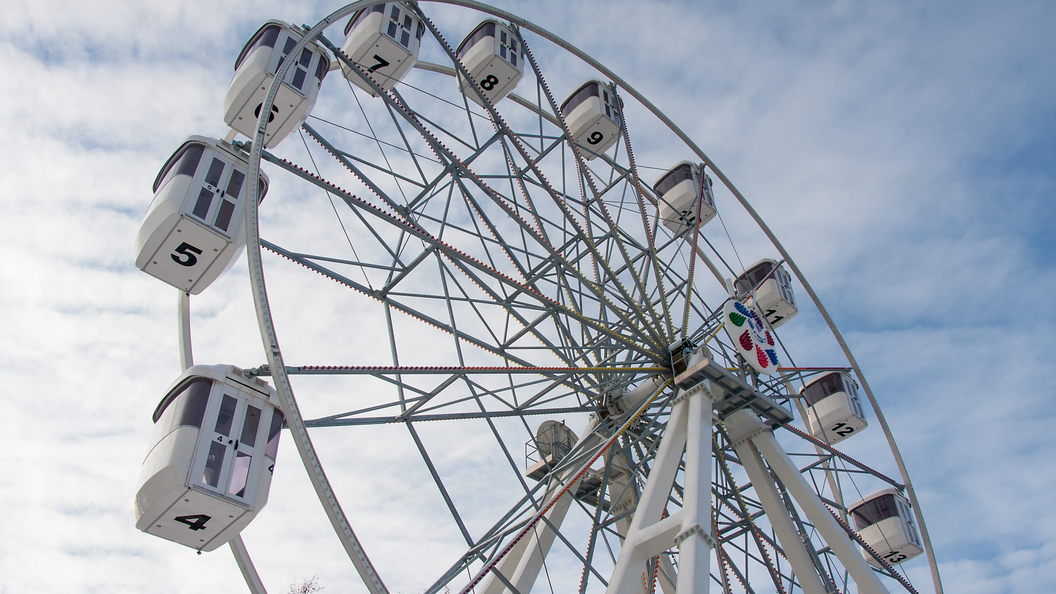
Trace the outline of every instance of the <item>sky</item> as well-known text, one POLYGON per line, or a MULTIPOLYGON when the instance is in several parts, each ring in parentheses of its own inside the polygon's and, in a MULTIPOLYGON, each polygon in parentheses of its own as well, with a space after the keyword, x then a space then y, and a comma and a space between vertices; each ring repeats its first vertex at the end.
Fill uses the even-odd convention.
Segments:
MULTIPOLYGON (((1056 573, 1056 436, 1056 388, 1044 378, 1056 374, 1052 296, 1056 290, 1056 71, 1055 6, 1049 2, 625 2, 592 3, 544 1, 495 3, 573 42, 639 90, 686 132, 737 185, 795 258, 839 325, 876 393, 914 480, 947 593, 1047 592, 1056 573)), ((234 60, 247 38, 268 18, 312 24, 339 6, 324 2, 13 1, 0 16, 0 71, 8 90, 0 96, 0 127, 8 137, 0 147, 0 360, 2 416, 0 423, 0 593, 238 591, 245 586, 227 549, 201 555, 135 531, 131 504, 157 401, 179 373, 174 290, 135 269, 131 248, 159 167, 188 134, 226 135, 220 107, 234 60)), ((318 507, 290 439, 284 440, 270 505, 243 536, 271 593, 316 574, 329 592, 358 591, 357 579, 318 507)), ((343 473, 334 479, 340 491, 359 493, 342 501, 381 566, 398 565, 404 537, 441 552, 450 534, 427 523, 429 509, 415 509, 413 492, 385 507, 373 498, 402 496, 377 473, 402 451, 367 433, 349 446, 344 435, 319 438, 343 473)), ((196 359, 253 366, 263 362, 244 257, 193 304, 196 359)), ((815 315, 786 330, 804 361, 821 365, 836 353, 815 315)), ((773 252, 731 221, 745 264, 773 252)), ((640 164, 667 167, 665 148, 642 133, 640 164)), ((906 569, 921 592, 932 591, 926 566, 920 558, 906 569)), ((393 591, 413 592, 417 581, 394 576, 393 591)), ((448 566, 450 559, 425 555, 422 567, 448 566)), ((468 29, 477 17, 444 21, 468 29)), ((557 73, 555 87, 575 83, 557 73)))

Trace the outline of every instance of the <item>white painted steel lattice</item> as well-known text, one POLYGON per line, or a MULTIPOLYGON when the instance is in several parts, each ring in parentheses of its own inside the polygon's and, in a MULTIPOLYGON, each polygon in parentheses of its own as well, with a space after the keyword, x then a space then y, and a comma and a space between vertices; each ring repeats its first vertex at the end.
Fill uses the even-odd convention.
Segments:
MULTIPOLYGON (((574 592, 704 591, 749 592, 916 591, 901 571, 875 559, 875 572, 859 552, 860 540, 847 524, 844 491, 893 487, 917 505, 896 449, 870 452, 865 464, 804 433, 800 386, 825 369, 797 367, 772 327, 781 366, 774 375, 758 375, 739 356, 723 329, 723 308, 743 267, 722 229, 722 217, 757 225, 758 242, 789 268, 832 329, 849 360, 823 363, 857 376, 885 435, 890 434, 859 368, 799 269, 726 176, 669 120, 618 76, 569 44, 521 18, 467 0, 401 5, 405 17, 425 23, 416 66, 394 86, 370 78, 371 63, 357 64, 339 50, 348 17, 373 2, 352 3, 310 28, 290 55, 315 42, 354 83, 328 76, 307 122, 278 147, 262 150, 260 122, 251 149, 249 180, 264 168, 272 180, 268 202, 248 205, 247 232, 251 277, 268 363, 255 371, 272 378, 303 461, 345 549, 371 592, 385 592, 402 568, 371 561, 372 540, 359 541, 338 502, 359 495, 334 490, 322 469, 336 466, 315 451, 308 434, 378 435, 412 444, 417 460, 392 476, 420 476, 431 482, 428 498, 444 511, 446 527, 463 542, 445 546, 444 570, 404 588, 427 592, 574 592), (470 31, 444 28, 450 23, 476 23, 494 17, 513 35, 524 76, 497 107, 488 100, 486 83, 461 95, 457 79, 473 77, 455 57, 455 46, 470 31), (711 179, 718 219, 675 237, 660 219, 652 186, 671 163, 692 158, 711 179), (599 80, 619 138, 589 156, 571 138, 558 103, 586 80, 599 80), (549 461, 526 476, 525 445, 537 452, 536 429, 547 419, 565 422, 568 445, 544 444, 549 461), (866 464, 875 459, 901 470, 898 479, 886 476, 866 464)), ((280 89, 276 82, 262 105, 266 114, 280 89)))

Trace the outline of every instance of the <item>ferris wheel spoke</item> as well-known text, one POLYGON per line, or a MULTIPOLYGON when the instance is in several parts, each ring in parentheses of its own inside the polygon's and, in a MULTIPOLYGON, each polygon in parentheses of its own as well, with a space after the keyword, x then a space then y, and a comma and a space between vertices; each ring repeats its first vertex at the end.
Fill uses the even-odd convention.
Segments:
MULTIPOLYGON (((548 484, 544 478, 529 492, 501 519, 474 544, 446 574, 424 592, 438 592, 440 588, 449 583, 451 578, 468 569, 473 558, 478 558, 494 565, 504 551, 509 551, 510 544, 504 550, 500 550, 503 541, 518 532, 522 534, 537 521, 545 523, 555 534, 563 539, 568 547, 578 554, 578 552, 545 516, 539 508, 541 503, 534 496, 548 484), (482 556, 483 551, 491 546, 491 552, 482 556)), ((516 591, 516 587, 499 572, 493 568, 493 576, 506 587, 516 591)), ((590 455, 590 449, 585 449, 576 459, 590 455)), ((592 568, 591 569, 603 583, 607 583, 601 575, 592 568)), ((568 467, 571 463, 566 459, 560 468, 568 467)), ((598 442, 595 448, 604 446, 598 442)), ((572 484, 564 483, 567 489, 572 484)), ((570 453, 569 458, 574 456, 570 453)))
MULTIPOLYGON (((518 258, 514 257, 513 248, 506 242, 501 240, 495 224, 487 214, 483 206, 474 196, 470 189, 466 187, 461 178, 456 176, 454 180, 471 209, 476 216, 473 220, 475 226, 478 219, 484 224, 487 230, 487 236, 478 229, 476 235, 483 239, 490 236, 491 241, 483 245, 491 245, 503 253, 513 265, 522 279, 527 279, 523 265, 518 258)), ((507 210, 507 215, 511 217, 516 216, 520 218, 515 208, 510 205, 507 201, 495 199, 500 196, 493 191, 487 195, 507 210)), ((494 268, 498 268, 490 251, 486 249, 485 252, 489 258, 489 262, 494 268)), ((521 228, 521 233, 525 233, 527 224, 521 219, 524 224, 521 228)))
MULTIPOLYGON (((363 76, 365 81, 374 88, 384 100, 385 104, 393 115, 398 114, 419 133, 432 150, 447 166, 458 170, 468 177, 477 181, 476 177, 468 168, 468 163, 460 159, 440 142, 428 127, 423 124, 423 120, 419 113, 409 106, 398 93, 385 91, 372 80, 360 71, 358 67, 348 60, 347 56, 326 39, 320 39, 338 58, 359 75, 363 76)), ((499 137, 498 133, 482 147, 478 143, 470 144, 460 140, 458 136, 444 130, 445 134, 460 141, 476 151, 470 158, 471 162, 499 137)), ((480 181, 481 190, 490 195, 495 195, 494 191, 480 181)), ((405 141, 401 127, 397 125, 405 141)))
MULTIPOLYGON (((535 227, 542 242, 547 245, 551 245, 551 239, 543 223, 543 218, 531 196, 525 177, 525 168, 517 168, 510 148, 508 139, 504 137, 502 143, 510 189, 510 196, 515 197, 518 191, 525 202, 525 206, 535 223, 535 227)), ((547 151, 528 161, 528 168, 537 169, 540 161, 549 151, 547 151)), ((561 141, 557 138, 551 146, 551 148, 559 145, 561 141)), ((511 198, 514 204, 520 205, 516 198, 511 198)))
MULTIPOLYGON (((513 144, 521 158, 538 179, 548 190, 552 200, 559 204, 566 213, 566 218, 574 222, 567 210, 563 208, 563 203, 545 180, 545 177, 528 153, 518 138, 499 116, 493 107, 485 101, 488 110, 491 115, 493 123, 497 130, 512 140, 513 144)), ((464 66, 458 61, 450 47, 443 40, 442 36, 432 23, 420 10, 416 8, 419 15, 431 30, 433 34, 443 45, 456 67, 461 70, 463 75, 468 77, 468 73, 464 71, 464 66)), ((634 301, 626 292, 617 279, 613 277, 626 302, 634 308, 634 301)), ((652 332, 649 333, 653 334, 654 345, 659 349, 664 340, 652 332)), ((500 203, 500 206, 504 206, 503 201, 499 200, 499 196, 493 192, 487 192, 487 194, 500 203)), ((615 226, 612 222, 611 217, 606 217, 610 224, 610 230, 615 234, 615 226)), ((652 331, 652 326, 648 324, 644 324, 646 330, 652 331)), ((604 261, 600 254, 595 254, 595 258, 600 258, 604 261)), ((623 251, 625 259, 629 259, 625 251, 623 251)), ((644 312, 638 311, 639 315, 644 316, 644 312)), ((636 282, 638 280, 635 273, 636 282)), ((544 239, 544 248, 546 243, 544 239)), ((604 208, 603 202, 601 207, 604 208)), ((585 224, 589 225, 589 221, 585 224)))
POLYGON ((829 444, 810 435, 790 425, 784 424, 783 428, 800 438, 805 440, 822 449, 843 462, 854 466, 857 470, 853 471, 849 470, 832 469, 838 472, 853 472, 867 474, 883 481, 894 487, 900 489, 904 486, 894 479, 874 469, 837 449, 829 444))
MULTIPOLYGON (((437 263, 441 273, 440 277, 442 282, 443 296, 445 298, 451 327, 458 329, 458 322, 452 306, 458 302, 465 302, 472 310, 480 324, 489 333, 491 340, 491 344, 497 345, 499 351, 504 352, 512 348, 516 340, 501 340, 498 335, 508 336, 508 323, 497 333, 488 320, 481 312, 477 302, 481 304, 497 305, 498 301, 492 296, 493 301, 476 300, 472 299, 457 277, 442 258, 437 257, 437 263), (451 293, 451 284, 459 291, 460 296, 456 296, 451 293)), ((528 332, 519 334, 518 338, 532 332, 546 346, 556 352, 554 345, 541 337, 533 328, 534 323, 528 323, 524 317, 515 318, 528 332)), ((531 311, 540 311, 540 318, 547 317, 548 312, 542 308, 525 308, 531 311)), ((513 318, 509 308, 500 308, 506 312, 506 321, 513 318)), ((523 313, 528 315, 528 310, 523 313)), ((461 361, 461 350, 459 356, 461 361)))
MULTIPOLYGON (((499 286, 509 287, 515 290, 526 288, 522 284, 475 259, 466 257, 462 252, 434 238, 425 231, 414 225, 402 222, 366 203, 357 197, 321 178, 309 174, 299 167, 283 160, 274 161, 285 169, 326 190, 337 195, 354 210, 366 212, 430 244, 443 254, 479 286, 487 292, 490 285, 472 271, 475 270, 481 272, 498 282, 499 286)), ((608 335, 618 342, 624 343, 627 347, 636 348, 623 335, 613 332, 606 326, 586 317, 577 315, 558 303, 545 297, 536 291, 522 291, 517 294, 530 297, 544 304, 577 318, 580 322, 608 335)), ((296 259, 292 254, 283 250, 281 254, 310 268, 314 268, 321 272, 320 267, 309 264, 305 261, 296 259)), ((499 294, 490 290, 490 296, 498 302, 504 301, 499 294)), ((625 329, 635 333, 636 325, 628 323, 625 329)), ((521 318, 512 306, 509 310, 515 317, 521 318)), ((340 282, 354 283, 350 286, 359 284, 346 278, 340 282)), ((366 290, 367 295, 375 296, 372 291, 366 290)), ((329 276, 337 273, 322 272, 329 276)), ((527 324, 522 317, 520 323, 527 324)), ((601 292, 596 290, 597 295, 602 296, 601 292)), ((270 244, 268 248, 277 247, 270 244)))
MULTIPOLYGON (((644 297, 646 307, 655 311, 660 311, 662 319, 666 327, 673 332, 672 310, 673 298, 687 299, 686 294, 689 283, 688 279, 674 273, 671 266, 656 265, 649 265, 648 269, 654 271, 655 282, 651 288, 650 293, 644 297), (665 285, 665 277, 669 284, 665 285)), ((691 313, 695 313, 701 318, 707 318, 710 314, 706 314, 699 307, 707 307, 703 299, 698 294, 691 300, 691 313)), ((657 260, 655 256, 649 256, 645 250, 635 258, 649 258, 650 261, 657 260)))
POLYGON ((396 129, 414 165, 422 179, 426 181, 427 177, 421 166, 417 158, 409 140, 391 104, 386 103, 385 106, 395 129, 396 129))
MULTIPOLYGON (((498 446, 500 451, 506 459, 512 472, 526 495, 531 493, 532 489, 527 482, 504 439, 500 433, 492 418, 488 417, 485 420, 498 446)), ((469 388, 476 398, 476 402, 481 412, 487 412, 484 404, 472 385, 469 388)), ((523 416, 519 418, 526 427, 527 425, 527 420, 523 416)))
MULTIPOLYGON (((648 313, 650 318, 646 324, 647 328, 653 330, 652 335, 663 344, 667 344, 667 340, 663 333, 664 327, 661 323, 661 317, 665 314, 658 315, 655 308, 646 306, 640 302, 649 294, 641 273, 635 269, 635 263, 648 256, 648 248, 640 244, 616 224, 609 215, 604 203, 604 199, 600 194, 594 203, 601 206, 602 211, 599 218, 608 223, 608 230, 606 235, 612 239, 607 246, 616 248, 622 257, 622 264, 615 270, 611 272, 613 281, 619 288, 627 303, 638 309, 648 313), (619 279, 624 270, 634 281, 635 293, 642 297, 637 299, 627 292, 619 279), (633 247, 636 253, 633 257, 627 247, 633 247)), ((662 286, 657 287, 662 290, 662 286)))
POLYGON ((419 253, 411 262, 399 269, 391 266, 384 267, 390 272, 390 277, 385 285, 380 289, 380 293, 384 295, 391 294, 397 285, 405 279, 421 265, 431 256, 436 253, 436 248, 432 246, 428 246, 419 253))
MULTIPOLYGON (((422 121, 431 122, 405 103, 400 95, 394 93, 395 100, 387 94, 383 94, 388 109, 392 112, 394 106, 399 108, 399 112, 405 117, 406 121, 416 128, 434 152, 453 170, 461 172, 465 177, 473 180, 485 194, 501 202, 501 196, 489 187, 479 178, 468 169, 469 165, 497 140, 502 136, 498 131, 482 145, 478 143, 470 144, 462 140, 456 135, 445 130, 437 124, 432 124, 449 136, 476 151, 466 159, 460 159, 440 143, 427 127, 423 125, 422 121)), ((347 57, 342 54, 339 58, 347 61, 347 57)), ((460 183, 459 179, 464 176, 456 176, 456 182, 460 183)), ((330 48, 336 51, 331 43, 330 48)))
MULTIPOLYGON (((591 523, 591 528, 589 532, 584 561, 584 567, 581 577, 578 594, 584 594, 588 585, 591 574, 595 575, 599 580, 607 586, 607 582, 601 574, 594 567, 592 562, 596 549, 597 540, 603 526, 602 519, 604 508, 602 495, 609 490, 611 471, 616 448, 608 454, 604 467, 602 479, 598 489, 598 500, 593 514, 590 515, 591 523)), ((614 502, 616 498, 610 496, 610 500, 614 502)))
MULTIPOLYGON (((513 250, 519 253, 524 259, 523 267, 530 270, 534 264, 532 260, 537 257, 535 252, 531 249, 535 242, 535 237, 531 234, 526 225, 520 225, 517 230, 517 236, 520 240, 520 245, 515 245, 510 236, 504 238, 513 250)), ((534 229, 543 242, 550 245, 550 239, 541 223, 533 202, 527 192, 521 190, 521 195, 524 200, 524 205, 514 198, 510 201, 516 215, 523 220, 525 216, 521 213, 526 211, 534 222, 534 229)), ((524 189, 523 180, 511 170, 507 159, 507 174, 504 180, 500 175, 498 179, 499 183, 508 182, 509 186, 509 196, 515 197, 519 188, 524 189)))
MULTIPOLYGON (((758 566, 762 566, 768 569, 776 572, 776 569, 772 569, 769 560, 760 553, 756 554, 751 551, 749 547, 740 544, 736 541, 726 541, 723 546, 732 548, 743 555, 746 562, 740 565, 734 564, 735 567, 743 566, 746 570, 752 567, 748 561, 754 562, 758 566)), ((791 591, 792 584, 799 585, 792 575, 786 576, 780 573, 772 574, 772 578, 776 591, 781 592, 791 591)), ((748 571, 742 574, 738 569, 737 573, 738 580, 744 585, 747 591, 752 591, 751 587, 745 584, 748 578, 748 571)), ((728 551, 722 551, 728 556, 728 551)))
MULTIPOLYGON (((498 413, 549 414, 574 410, 578 407, 581 411, 585 403, 581 401, 572 403, 568 402, 569 396, 577 395, 580 389, 569 388, 567 384, 570 377, 566 376, 555 379, 544 378, 517 383, 511 379, 508 386, 500 388, 488 387, 477 382, 467 375, 458 376, 469 390, 471 395, 457 399, 432 403, 435 397, 451 383, 446 382, 415 401, 411 408, 398 415, 398 420, 424 420, 428 413, 436 413, 448 408, 462 409, 462 404, 469 402, 476 402, 484 415, 480 418, 489 418, 487 414, 498 413), (560 391, 549 399, 534 399, 530 402, 516 403, 518 391, 535 391, 538 385, 548 385, 556 387, 561 386, 570 391, 564 392, 560 391), (484 397, 500 406, 501 410, 489 410, 484 405, 484 397), (543 408, 551 404, 556 406, 564 403, 564 408, 543 408)), ((539 397, 547 393, 545 389, 536 393, 539 397)))
POLYGON ((502 351, 496 348, 488 341, 482 340, 458 330, 426 313, 394 300, 347 277, 299 256, 265 240, 261 240, 261 245, 270 251, 288 259, 348 287, 379 300, 386 305, 393 307, 426 323, 449 333, 484 350, 507 359, 521 366, 530 367, 531 363, 515 356, 506 351, 502 351))
MULTIPOLYGON (((589 184, 593 192, 593 198, 600 206, 603 212, 603 220, 608 223, 608 229, 612 232, 627 267, 631 272, 639 291, 646 294, 638 272, 634 270, 631 259, 624 246, 619 239, 620 235, 617 227, 608 213, 601 195, 587 172, 585 161, 576 143, 569 141, 572 146, 578 172, 577 176, 581 182, 584 178, 589 184)), ((544 91, 553 114, 560 114, 557 104, 549 90, 541 71, 536 62, 529 46, 518 31, 517 34, 525 53, 539 83, 544 91)), ((655 332, 660 329, 659 323, 654 310, 648 309, 653 324, 645 323, 646 328, 650 329, 658 345, 666 345, 666 340, 655 332)), ((624 289, 617 276, 609 272, 626 303, 637 309, 636 303, 624 289)), ((571 139, 570 131, 562 118, 561 127, 565 138, 571 139)), ((591 243, 590 220, 584 221, 588 243, 591 243)), ((589 213, 589 203, 593 200, 587 199, 584 210, 589 213)), ((605 260, 598 254, 594 254, 595 259, 605 260)), ((645 312, 639 312, 643 317, 645 312)))
MULTIPOLYGON (((659 323, 655 311, 645 309, 640 306, 638 300, 633 298, 624 286, 619 276, 613 270, 606 255, 595 248, 593 256, 595 262, 605 274, 605 278, 599 278, 598 284, 615 284, 616 296, 622 297, 621 301, 631 309, 639 320, 642 327, 648 331, 652 338, 653 344, 660 348, 666 344, 665 338, 658 333, 659 323)), ((626 250, 619 231, 609 216, 597 217, 610 224, 604 230, 602 236, 612 240, 606 243, 607 247, 616 246, 623 257, 624 266, 634 280, 636 289, 642 293, 646 293, 637 272, 632 265, 632 259, 626 250)), ((588 230, 588 239, 587 244, 593 246, 592 235, 589 231, 591 225, 590 216, 584 225, 588 230)), ((585 212, 591 212, 591 202, 589 199, 585 205, 585 212)), ((603 205, 602 198, 597 198, 593 203, 603 205)))
MULTIPOLYGON (((539 150, 536 155, 526 162, 527 168, 533 170, 538 168, 542 165, 543 159, 551 155, 555 149, 563 147, 566 140, 565 136, 557 135, 539 135, 540 140, 550 142, 539 150)), ((532 145, 528 142, 522 142, 522 144, 527 150, 532 145)), ((518 134, 517 137, 521 139, 528 137, 530 135, 518 134)))
MULTIPOLYGON (((416 180, 408 177, 396 171, 389 166, 376 163, 333 147, 334 155, 340 159, 349 161, 351 163, 358 163, 363 165, 374 171, 415 186, 422 189, 423 193, 429 189, 429 185, 424 176, 422 180, 416 180)), ((318 141, 322 137, 320 133, 306 122, 302 125, 302 129, 318 141)))
MULTIPOLYGON (((419 412, 410 417, 402 414, 388 416, 354 417, 339 416, 333 419, 325 420, 305 420, 305 427, 373 426, 410 422, 462 421, 509 418, 516 418, 524 416, 557 416, 578 413, 584 410, 582 406, 566 406, 562 407, 530 409, 526 410, 514 409, 474 412, 440 413, 428 414, 419 412)), ((462 402, 472 401, 471 397, 462 402)))
POLYGON ((459 145, 472 152, 467 159, 472 161, 499 138, 499 134, 493 134, 485 143, 481 144, 477 138, 470 140, 465 139, 428 116, 417 111, 414 111, 414 116, 429 127, 432 130, 439 131, 443 138, 448 139, 459 144, 459 145))
MULTIPOLYGON (((634 157, 627 120, 623 111, 623 101, 620 99, 615 103, 621 123, 622 139, 626 147, 629 166, 622 175, 629 175, 633 186, 633 193, 647 241, 644 253, 649 259, 649 266, 652 270, 656 280, 656 288, 660 295, 666 295, 663 282, 664 276, 661 271, 661 267, 657 254, 654 235, 656 226, 651 226, 645 204, 645 193, 634 157)), ((663 318, 669 336, 673 337, 675 333, 672 318, 672 313, 665 298, 661 300, 663 318)), ((612 166, 615 172, 620 169, 613 161, 612 166)), ((650 201, 655 208, 657 202, 655 198, 650 201)))
POLYGON ((452 517, 468 545, 473 545, 473 540, 454 503, 449 493, 437 471, 420 438, 412 423, 408 420, 405 424, 434 482, 441 494, 445 502, 452 517))
MULTIPOLYGON (((413 392, 415 396, 305 421, 306 425, 314 427, 355 425, 373 425, 402 422, 511 417, 523 415, 556 415, 582 411, 585 403, 580 400, 560 407, 561 402, 581 393, 583 388, 565 384, 574 379, 576 370, 551 369, 483 368, 427 368, 405 367, 380 368, 375 366, 359 367, 309 367, 288 367, 289 374, 330 375, 369 375, 413 392), (461 379, 466 382, 474 396, 453 400, 446 400, 431 406, 425 407, 456 381, 461 379), (487 376, 501 370, 509 379, 509 387, 497 390, 469 380, 475 375, 487 376), (419 386, 398 378, 450 374, 437 385, 419 386), (480 413, 463 411, 448 413, 439 412, 446 408, 453 407, 475 400, 481 408, 480 413), (501 392, 509 392, 511 397, 528 388, 534 395, 516 404, 503 396, 501 392), (392 415, 377 417, 368 414, 390 408, 396 408, 409 404, 407 409, 392 415), (502 406, 501 410, 487 410, 481 396, 486 396, 502 406), (513 377, 543 375, 537 380, 514 381, 513 377), (554 393, 554 389, 564 385, 564 389, 554 393), (560 372, 556 376, 548 377, 552 372, 560 372)), ((606 372, 636 374, 642 371, 638 368, 624 369, 610 367, 606 372)), ((596 373, 597 369, 583 369, 578 374, 596 373)), ((265 375, 264 370, 256 370, 256 375, 265 375)))
MULTIPOLYGON (((527 224, 516 212, 512 210, 508 203, 503 199, 489 187, 481 182, 477 185, 483 188, 488 196, 493 198, 494 202, 506 210, 508 214, 522 224, 522 229, 530 233, 536 233, 527 224)), ((372 185, 372 190, 388 202, 391 208, 399 212, 406 212, 406 210, 397 206, 395 202, 390 199, 386 199, 380 189, 372 185)), ((327 149, 336 156, 337 149, 332 146, 313 131, 309 129, 309 133, 327 149)), ((496 243, 516 266, 517 260, 510 251, 508 246, 502 243, 496 243)), ((472 195, 469 191, 461 182, 461 178, 455 177, 454 181, 458 184, 462 190, 464 196, 472 202, 472 195)), ((489 230, 494 237, 498 237, 494 230, 494 226, 490 222, 485 219, 484 221, 489 230)), ((343 164, 355 173, 356 169, 354 165, 339 157, 343 164)), ((473 210, 478 217, 484 218, 483 210, 479 206, 473 210)), ((544 248, 549 248, 551 255, 555 256, 557 255, 544 239, 542 243, 544 248)), ((635 328, 640 327, 640 324, 628 324, 627 328, 635 328)), ((522 277, 529 277, 522 268, 520 270, 522 277)), ((629 300, 629 296, 624 291, 624 297, 629 300)), ((597 292, 598 296, 604 299, 601 293, 597 292)), ((650 325, 645 325, 646 330, 650 328, 650 325)), ((356 175, 362 178, 362 174, 358 173, 356 175)), ((570 268, 575 274, 575 268, 570 268)), ((654 341, 654 345, 660 344, 654 341)), ((472 179, 477 179, 474 175, 472 179)), ((587 281, 584 278, 580 280, 587 281)), ((453 160, 451 164, 455 164, 453 160)))
MULTIPOLYGON (((307 119, 322 122, 334 128, 375 142, 402 152, 409 150, 404 146, 400 145, 383 140, 349 127, 340 124, 311 113, 307 119)), ((412 150, 411 153, 415 158, 438 164, 441 162, 434 156, 431 156, 412 150)), ((356 156, 345 152, 341 153, 347 158, 355 160, 360 159, 356 156)), ((362 161, 363 163, 373 166, 370 162, 362 161)), ((383 169, 387 173, 392 173, 387 169, 383 169)))
MULTIPOLYGON (((401 202, 395 200, 349 159, 346 152, 339 149, 311 126, 306 123, 301 125, 305 131, 343 166, 347 169, 376 195, 393 211, 409 219, 410 210, 403 206, 401 202)), ((438 185, 441 177, 435 178, 430 183, 423 174, 424 184, 414 184, 422 187, 421 195, 429 194, 430 190, 438 185)), ((397 179, 407 179, 392 170, 391 166, 383 167, 370 164, 380 171, 397 179)), ((277 162, 272 158, 272 162, 277 162)))
MULTIPOLYGON (((577 280, 580 288, 584 287, 598 299, 604 303, 624 320, 627 329, 641 335, 645 338, 644 334, 638 329, 643 327, 648 331, 650 327, 646 324, 642 324, 645 320, 640 317, 641 312, 637 311, 632 312, 638 317, 638 324, 630 318, 622 314, 621 310, 615 307, 597 283, 593 283, 582 274, 577 266, 573 266, 571 262, 564 258, 558 250, 544 243, 540 246, 546 249, 554 265, 559 266, 563 273, 571 276, 577 280)), ((537 274, 531 274, 526 271, 524 276, 529 279, 535 278, 537 274)), ((653 345, 659 348, 659 343, 647 338, 653 345)), ((630 296, 623 292, 623 297, 630 302, 630 296)), ((594 256, 598 257, 597 247, 594 247, 594 256)), ((570 245, 573 240, 569 240, 565 245, 570 245)), ((525 230, 531 232, 530 227, 525 230)))
MULTIPOLYGON (((576 320, 580 325, 587 326, 607 335, 614 340, 632 348, 640 348, 627 342, 631 338, 620 331, 639 334, 631 323, 617 327, 603 325, 588 317, 579 314, 561 305, 557 302, 544 297, 540 292, 520 291, 519 295, 538 298, 544 304, 551 306, 552 315, 561 315, 566 318, 576 320)), ((479 276, 475 274, 471 268, 482 268, 472 265, 477 263, 474 259, 467 260, 463 258, 449 258, 454 264, 461 271, 490 296, 496 303, 503 304, 506 310, 523 326, 527 326, 531 323, 519 313, 519 308, 508 302, 505 296, 496 292, 479 276)), ((532 334, 541 340, 551 349, 557 348, 537 330, 533 330, 532 334)))

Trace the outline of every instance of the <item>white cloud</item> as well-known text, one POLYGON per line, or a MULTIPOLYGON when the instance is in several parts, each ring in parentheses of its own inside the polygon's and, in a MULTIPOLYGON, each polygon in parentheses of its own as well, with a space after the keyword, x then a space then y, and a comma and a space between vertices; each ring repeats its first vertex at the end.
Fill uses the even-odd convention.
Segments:
MULTIPOLYGON (((857 352, 898 439, 926 513, 948 592, 1043 592, 1056 566, 1053 453, 1052 335, 1054 154, 1053 8, 1044 3, 768 5, 611 2, 606 5, 502 2, 503 6, 572 41, 630 82, 682 126, 744 191, 808 274, 857 352)), ((225 135, 219 108, 235 56, 246 39, 267 17, 313 24, 336 4, 82 2, 16 2, 0 22, 0 75, 13 84, 0 98, 0 127, 8 135, 0 160, 0 368, 5 418, 0 438, 0 508, 6 511, 0 550, 0 593, 77 591, 184 592, 245 587, 228 552, 201 555, 137 532, 132 525, 131 500, 157 400, 178 373, 174 291, 133 268, 130 247, 160 164, 188 134, 225 135)), ((420 590, 465 548, 439 494, 420 461, 400 476, 388 469, 419 458, 406 428, 323 429, 312 433, 354 526, 394 592, 420 590), (422 561, 400 573, 410 550, 422 561)), ((329 592, 362 589, 323 515, 289 439, 285 439, 268 508, 243 535, 271 592, 317 572, 329 592)), ((275 301, 294 304, 308 286, 318 299, 315 310, 287 309, 279 337, 300 364, 388 364, 388 344, 376 344, 380 308, 365 298, 348 307, 347 292, 289 268, 270 266, 268 280, 275 301), (351 315, 342 321, 318 314, 339 302, 351 315)), ((457 506, 484 511, 469 522, 476 536, 520 489, 489 433, 466 435, 463 423, 429 424, 418 429, 457 506), (496 476, 494 493, 473 488, 479 476, 496 476)), ((264 362, 243 262, 193 301, 196 359, 253 366, 264 362)), ((304 200, 282 199, 293 183, 279 175, 262 209, 263 228, 312 246, 327 244, 304 200)), ((825 365, 839 355, 815 313, 806 311, 781 331, 800 364, 825 365)), ((350 393, 346 384, 297 377, 294 384, 318 390, 301 403, 308 416, 374 401, 385 386, 366 380, 350 393)), ((629 106, 638 164, 661 168, 691 156, 629 106)), ((398 335, 419 364, 453 363, 450 337, 394 313, 398 335)), ((774 252, 721 190, 720 210, 745 264, 774 252)), ((558 103, 589 71, 541 42, 533 45, 558 103)), ((428 5, 453 45, 478 18, 448 7, 428 5)), ((878 423, 846 448, 864 459, 883 446, 878 423)), ((919 590, 930 591, 927 567, 919 559, 906 567, 919 590)), ((707 231, 729 253, 720 227, 707 231)), ((502 422, 499 431, 512 436, 524 429, 502 422)), ((430 45, 422 56, 440 62, 439 48, 430 45)), ((473 362, 491 358, 468 346, 473 362)), ((342 118, 361 118, 351 104, 342 118)))

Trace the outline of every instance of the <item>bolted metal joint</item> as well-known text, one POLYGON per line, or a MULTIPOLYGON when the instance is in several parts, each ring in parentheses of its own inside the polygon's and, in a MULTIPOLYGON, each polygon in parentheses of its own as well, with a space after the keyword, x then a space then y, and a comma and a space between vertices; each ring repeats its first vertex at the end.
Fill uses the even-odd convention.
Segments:
POLYGON ((699 535, 707 545, 709 548, 713 549, 717 546, 716 541, 709 531, 705 531, 699 524, 694 524, 694 525, 683 531, 674 538, 675 545, 680 546, 687 539, 695 535, 699 535))

